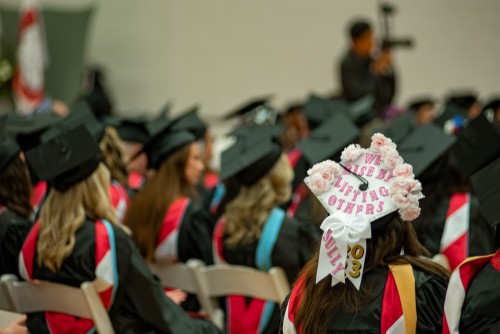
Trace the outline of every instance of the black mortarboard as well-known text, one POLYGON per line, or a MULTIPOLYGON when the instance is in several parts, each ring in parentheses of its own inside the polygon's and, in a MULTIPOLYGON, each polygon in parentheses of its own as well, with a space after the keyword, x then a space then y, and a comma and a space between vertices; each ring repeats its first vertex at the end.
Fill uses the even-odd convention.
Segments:
POLYGON ((359 134, 359 130, 349 118, 343 113, 336 113, 331 116, 311 133, 309 137, 303 141, 299 142, 298 146, 303 153, 303 155, 311 165, 332 157, 339 152, 345 147, 351 143, 355 142, 359 134))
POLYGON ((413 132, 416 127, 416 122, 415 115, 410 112, 406 112, 393 120, 389 127, 383 132, 386 137, 391 138, 393 142, 398 143, 402 141, 406 137, 413 132))
POLYGON ((17 142, 23 150, 27 150, 37 145, 41 142, 40 137, 43 132, 54 125, 61 121, 63 118, 51 112, 45 112, 28 116, 23 116, 13 113, 8 115, 6 123, 6 132, 12 136, 15 137, 17 142))
POLYGON ((87 102, 82 100, 71 106, 70 113, 61 121, 43 133, 41 136, 42 142, 47 141, 44 139, 55 137, 59 133, 66 132, 81 125, 85 125, 96 142, 100 142, 104 134, 104 126, 102 122, 97 119, 87 102))
POLYGON ((158 169, 164 160, 177 151, 196 140, 195 136, 191 133, 187 131, 171 131, 170 129, 166 129, 155 137, 151 142, 149 142, 144 150, 148 157, 148 168, 158 169))
POLYGON ((422 107, 426 105, 433 105, 435 104, 435 100, 431 97, 425 96, 426 97, 421 97, 411 100, 408 104, 407 110, 410 111, 416 112, 417 111, 422 107))
POLYGON ((118 118, 114 120, 114 126, 120 138, 124 141, 140 143, 144 144, 150 140, 150 136, 148 131, 146 127, 148 120, 147 116, 143 114, 144 115, 140 115, 124 118, 118 118))
POLYGON ((347 104, 341 101, 330 100, 322 98, 313 94, 309 98, 303 109, 303 112, 309 123, 312 128, 314 128, 331 117, 335 113, 340 111, 341 112, 349 113, 349 108, 347 104))
POLYGON ((59 133, 54 133, 55 137, 48 138, 40 145, 30 150, 26 151, 26 157, 29 164, 39 180, 43 181, 47 180, 56 189, 60 191, 65 191, 73 185, 83 180, 92 174, 99 165, 101 158, 101 153, 98 144, 93 137, 86 126, 81 125, 68 131, 59 133))
POLYGON ((489 122, 485 116, 482 114, 469 123, 468 126, 462 129, 458 136, 458 140, 453 149, 453 153, 457 160, 458 166, 466 176, 471 175, 486 165, 494 159, 500 156, 500 134, 493 124, 489 122))
POLYGON ((203 138, 207 129, 207 125, 200 119, 197 112, 198 112, 199 106, 193 106, 186 112, 185 112, 180 116, 174 120, 172 126, 172 130, 183 130, 191 132, 198 140, 203 138))
POLYGON ((496 97, 498 98, 491 99, 488 103, 487 102, 483 108, 483 111, 491 110, 495 111, 499 109, 500 109, 500 97, 496 97))
POLYGON ((256 182, 265 175, 266 175, 278 160, 281 155, 281 149, 272 139, 272 126, 266 125, 262 125, 253 131, 239 137, 237 141, 230 147, 222 153, 221 160, 221 168, 220 179, 224 181, 234 176, 240 183, 247 186, 256 182))
POLYGON ((271 96, 267 96, 254 99, 244 104, 232 111, 227 114, 224 118, 224 120, 235 118, 240 118, 240 123, 243 124, 255 125, 272 124, 276 121, 276 118, 278 114, 275 110, 268 105, 268 102, 271 96))
POLYGON ((454 105, 464 110, 468 110, 478 99, 476 94, 472 92, 468 91, 470 92, 465 91, 467 92, 462 92, 449 95, 445 100, 447 105, 454 105))
POLYGON ((417 128, 398 145, 398 151, 405 162, 413 166, 414 174, 418 177, 435 161, 449 149, 455 142, 456 138, 445 133, 440 128, 433 124, 426 124, 417 128))
POLYGON ((2 116, 4 117, 0 117, 0 170, 7 166, 15 157, 19 155, 20 148, 16 142, 11 138, 7 137, 4 133, 7 116, 2 116))
POLYGON ((471 176, 470 180, 478 198, 480 203, 481 210, 487 219, 491 226, 496 226, 500 224, 500 158, 498 158, 482 169, 471 176))

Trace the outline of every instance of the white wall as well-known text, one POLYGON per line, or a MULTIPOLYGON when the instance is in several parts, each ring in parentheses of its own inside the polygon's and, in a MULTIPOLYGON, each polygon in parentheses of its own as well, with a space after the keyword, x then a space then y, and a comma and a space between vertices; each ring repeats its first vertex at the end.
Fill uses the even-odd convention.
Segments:
MULTIPOLYGON (((305 98, 309 92, 327 93, 337 89, 335 63, 346 48, 345 30, 347 22, 354 16, 366 16, 376 22, 376 1, 363 0, 272 0, 219 0, 215 1, 189 0, 101 0, 93 2, 98 8, 89 37, 88 59, 106 65, 113 91, 121 113, 145 110, 156 111, 168 99, 173 99, 176 113, 193 103, 200 102, 203 116, 218 115, 250 97, 261 94, 274 93, 277 107, 290 100, 305 98)), ((400 73, 399 102, 405 102, 407 98, 420 93, 432 93, 439 96, 450 88, 473 87, 483 96, 500 91, 500 71, 498 65, 500 57, 500 26, 498 18, 500 11, 500 0, 397 0, 399 12, 395 22, 398 35, 411 35, 417 40, 417 47, 410 51, 397 51, 395 57, 400 73)), ((68 5, 68 0, 46 0, 43 4, 68 5)))

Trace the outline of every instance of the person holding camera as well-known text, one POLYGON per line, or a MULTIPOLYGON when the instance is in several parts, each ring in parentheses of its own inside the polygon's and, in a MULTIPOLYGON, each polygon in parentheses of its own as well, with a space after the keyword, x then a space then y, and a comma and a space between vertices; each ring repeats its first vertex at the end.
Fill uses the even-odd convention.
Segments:
POLYGON ((375 57, 373 56, 374 40, 373 30, 369 21, 357 20, 350 25, 349 34, 351 44, 350 48, 342 60, 340 66, 340 80, 342 92, 342 97, 348 102, 353 102, 371 95, 374 98, 373 111, 362 116, 358 121, 359 125, 364 125, 376 117, 380 118, 384 118, 385 111, 392 101, 395 94, 396 88, 395 72, 392 61, 392 57, 391 46, 385 43, 381 47, 379 54, 375 57))

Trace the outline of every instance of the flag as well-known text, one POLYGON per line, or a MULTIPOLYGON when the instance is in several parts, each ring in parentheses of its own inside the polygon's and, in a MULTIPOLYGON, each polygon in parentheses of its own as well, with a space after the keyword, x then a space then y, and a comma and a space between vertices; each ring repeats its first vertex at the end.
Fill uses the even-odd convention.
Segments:
POLYGON ((45 95, 44 90, 44 72, 46 64, 46 51, 45 47, 41 12, 38 0, 23 0, 20 10, 19 32, 18 39, 18 47, 16 57, 17 64, 14 73, 12 85, 14 99, 16 104, 16 108, 19 113, 26 115, 33 113, 39 103, 43 101, 45 95))

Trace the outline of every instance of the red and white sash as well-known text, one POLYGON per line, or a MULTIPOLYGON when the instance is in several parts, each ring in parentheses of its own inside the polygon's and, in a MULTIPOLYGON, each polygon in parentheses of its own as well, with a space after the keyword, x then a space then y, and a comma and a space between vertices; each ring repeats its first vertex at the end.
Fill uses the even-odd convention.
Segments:
POLYGON ((297 211, 299 207, 301 202, 310 194, 308 187, 304 183, 300 183, 292 195, 292 199, 288 209, 287 210, 287 217, 295 217, 297 211))
POLYGON ((455 269, 451 275, 445 299, 443 321, 443 334, 459 333, 459 327, 463 303, 470 283, 477 273, 483 269, 489 262, 496 270, 500 272, 500 251, 498 251, 494 254, 484 256, 472 257, 463 262, 460 266, 455 269))
POLYGON ((292 168, 295 168, 299 160, 302 155, 302 151, 297 146, 286 153, 292 168))
POLYGON ((124 218, 129 202, 129 198, 125 188, 121 184, 114 180, 112 181, 109 188, 110 196, 110 200, 113 207, 115 208, 119 223, 121 224, 124 218))
MULTIPOLYGON (((116 251, 114 233, 111 224, 105 221, 95 221, 95 261, 96 265, 95 272, 96 277, 94 281, 100 297, 107 310, 111 309, 118 284, 118 277, 116 259, 116 251)), ((94 326, 92 320, 54 312, 45 312, 45 318, 48 329, 53 334, 62 334, 66 333, 81 334, 87 333, 92 330, 94 326)), ((31 281, 37 279, 33 275, 33 268, 40 225, 40 222, 36 222, 24 242, 19 258, 19 268, 21 276, 26 280, 31 281)))
POLYGON ((440 246, 440 252, 446 256, 450 265, 450 269, 453 270, 468 257, 468 238, 470 209, 470 195, 467 193, 454 193, 451 197, 444 229, 440 246))
POLYGON ((45 196, 47 192, 47 182, 43 181, 42 182, 38 182, 33 188, 33 192, 30 199, 30 203, 32 207, 34 212, 36 212, 39 210, 41 203, 45 196))
POLYGON ((128 184, 131 189, 136 190, 140 189, 143 185, 145 181, 145 179, 140 173, 136 172, 130 172, 129 175, 128 180, 128 184))
POLYGON ((182 197, 172 202, 168 209, 163 222, 157 239, 154 257, 157 262, 166 262, 170 263, 177 262, 178 258, 178 238, 179 232, 184 216, 186 210, 191 200, 187 197, 182 197))
MULTIPOLYGON (((396 266, 391 266, 386 283, 382 304, 381 325, 381 334, 395 334, 416 333, 416 310, 414 280, 412 269, 410 265, 398 265, 396 266)), ((283 321, 283 334, 296 334, 295 321, 295 313, 300 303, 304 289, 304 278, 300 277, 296 283, 290 295, 283 321)), ((298 333, 303 333, 300 327, 298 333)))
POLYGON ((205 172, 203 180, 203 187, 206 189, 211 189, 215 188, 218 184, 219 182, 219 178, 218 174, 213 171, 209 171, 205 172))

